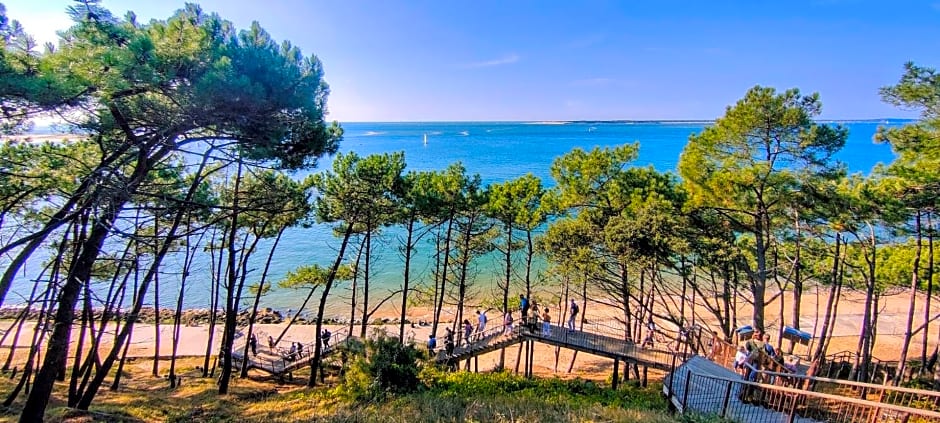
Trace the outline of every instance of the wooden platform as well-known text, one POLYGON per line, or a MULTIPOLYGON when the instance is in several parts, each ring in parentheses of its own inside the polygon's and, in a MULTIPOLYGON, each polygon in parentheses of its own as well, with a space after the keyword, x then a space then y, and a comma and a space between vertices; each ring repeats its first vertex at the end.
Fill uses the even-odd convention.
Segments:
MULTIPOLYGON (((751 397, 744 390, 749 389, 741 383, 734 383, 734 381, 743 381, 739 374, 701 356, 693 356, 680 366, 664 380, 663 391, 675 408, 682 413, 690 411, 705 414, 721 415, 730 420, 741 422, 789 422, 789 415, 763 406, 743 401, 751 397)), ((815 420, 794 416, 793 422, 815 423, 815 420)))
POLYGON ((547 344, 640 365, 665 370, 670 370, 675 358, 679 353, 651 348, 644 348, 634 343, 608 335, 568 329, 557 325, 550 325, 548 332, 543 332, 540 325, 536 330, 520 327, 515 328, 511 333, 493 332, 481 336, 475 341, 457 348, 450 355, 440 354, 437 359, 438 362, 453 362, 467 359, 528 340, 547 344))
MULTIPOLYGON (((301 355, 296 352, 292 355, 288 349, 277 347, 272 349, 267 346, 258 345, 256 354, 248 352, 248 368, 257 369, 276 376, 284 375, 309 366, 314 347, 313 343, 305 343, 301 355)), ((344 335, 334 335, 333 340, 327 347, 321 349, 321 358, 327 357, 338 350, 347 343, 355 341, 356 337, 349 337, 344 335)), ((232 356, 236 364, 240 365, 244 359, 244 342, 233 348, 232 356)), ((291 340, 282 340, 282 344, 291 345, 291 340)))

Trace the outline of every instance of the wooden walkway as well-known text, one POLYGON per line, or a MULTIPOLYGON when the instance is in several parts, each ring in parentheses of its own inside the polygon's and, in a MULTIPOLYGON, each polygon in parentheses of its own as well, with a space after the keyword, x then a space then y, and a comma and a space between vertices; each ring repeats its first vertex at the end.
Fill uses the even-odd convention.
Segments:
POLYGON ((719 415, 733 421, 744 422, 788 422, 813 423, 818 421, 797 416, 790 420, 790 415, 759 404, 757 389, 749 390, 749 385, 734 383, 733 381, 743 381, 737 373, 701 356, 693 356, 664 379, 663 391, 675 408, 681 413, 691 411, 703 414, 719 415))
POLYGON ((492 328, 478 336, 474 341, 455 348, 452 354, 440 353, 437 358, 437 362, 454 362, 464 360, 529 340, 631 363, 663 370, 670 370, 674 364, 674 358, 679 356, 680 363, 682 354, 676 352, 642 347, 633 342, 624 340, 610 335, 578 330, 572 331, 558 325, 549 325, 549 332, 543 332, 540 325, 535 329, 517 327, 510 333, 503 333, 502 328, 492 328))
MULTIPOLYGON (((308 367, 315 347, 314 343, 300 343, 304 346, 299 355, 296 351, 292 354, 289 349, 279 347, 271 348, 266 345, 258 345, 256 354, 248 353, 248 367, 266 372, 273 375, 280 376, 290 373, 304 367, 308 367)), ((357 338, 348 336, 343 332, 332 336, 330 344, 326 347, 321 349, 321 357, 324 358, 341 349, 340 347, 356 340, 357 338)), ((244 359, 245 343, 241 342, 234 347, 232 354, 234 361, 239 367, 244 359)), ((294 341, 283 339, 281 344, 292 345, 294 341)))

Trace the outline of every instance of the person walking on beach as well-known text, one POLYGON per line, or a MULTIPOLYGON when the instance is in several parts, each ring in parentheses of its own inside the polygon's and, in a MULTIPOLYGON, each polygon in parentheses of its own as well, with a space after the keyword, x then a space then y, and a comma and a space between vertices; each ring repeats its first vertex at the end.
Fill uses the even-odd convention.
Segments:
POLYGON ((545 307, 542 317, 542 336, 548 336, 551 334, 550 319, 549 309, 545 307))
POLYGON ((571 299, 569 308, 568 329, 570 331, 574 331, 575 321, 576 317, 579 312, 579 308, 575 300, 571 299))
POLYGON ((253 355, 257 355, 257 336, 253 333, 252 333, 249 339, 249 344, 251 351, 253 355))
POLYGON ((273 351, 275 348, 275 341, 273 337, 274 336, 269 335, 268 338, 268 345, 270 350, 273 351))

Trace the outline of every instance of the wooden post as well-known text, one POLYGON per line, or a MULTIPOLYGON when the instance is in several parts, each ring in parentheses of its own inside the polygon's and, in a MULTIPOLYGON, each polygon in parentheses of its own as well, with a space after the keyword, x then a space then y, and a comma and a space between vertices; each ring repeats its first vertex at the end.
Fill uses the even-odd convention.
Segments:
POLYGON ((720 415, 721 419, 726 417, 727 410, 730 400, 731 391, 733 386, 731 381, 729 381, 726 388, 721 411, 720 415))
POLYGON ((518 375, 519 366, 522 358, 522 350, 523 352, 525 342, 523 342, 519 344, 515 366, 515 374, 518 375))
POLYGON ((796 411, 798 399, 798 395, 792 395, 791 398, 791 402, 788 417, 787 423, 794 423, 796 415, 796 411))
POLYGON ((676 359, 674 355, 673 357, 669 379, 669 394, 670 400, 674 395, 674 380, 676 376, 676 368, 675 364, 676 359))
POLYGON ((648 385, 648 366, 644 364, 643 368, 642 381, 641 380, 642 387, 646 388, 648 385))
POLYGON ((615 358, 614 361, 612 387, 613 391, 618 389, 619 376, 618 371, 619 373, 619 362, 620 362, 619 358, 615 358))
POLYGON ((691 375, 691 370, 687 370, 685 383, 683 395, 682 405, 683 409, 682 412, 684 413, 687 406, 687 402, 692 374, 691 375))
POLYGON ((534 377, 534 353, 535 341, 529 340, 530 346, 530 350, 529 371, 529 377, 532 378, 534 377))
POLYGON ((529 377, 529 367, 530 353, 529 355, 530 342, 527 340, 522 343, 524 349, 523 374, 524 377, 527 378, 529 377))
POLYGON ((474 372, 477 373, 478 373, 478 357, 480 356, 474 356, 474 372))

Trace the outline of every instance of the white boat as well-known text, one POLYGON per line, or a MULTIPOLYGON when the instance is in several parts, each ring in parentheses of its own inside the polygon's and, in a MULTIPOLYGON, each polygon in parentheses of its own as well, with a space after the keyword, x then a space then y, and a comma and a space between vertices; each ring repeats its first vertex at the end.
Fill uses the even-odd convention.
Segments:
POLYGON ((426 146, 428 142, 427 136, 426 132, 423 137, 423 144, 426 146))

